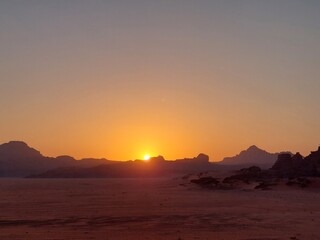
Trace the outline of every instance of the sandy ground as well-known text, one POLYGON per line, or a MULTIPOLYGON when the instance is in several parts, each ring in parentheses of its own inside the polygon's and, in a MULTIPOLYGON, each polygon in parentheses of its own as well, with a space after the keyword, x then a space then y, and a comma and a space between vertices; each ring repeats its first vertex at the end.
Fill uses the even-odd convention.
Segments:
POLYGON ((226 190, 214 191, 200 188, 193 185, 180 185, 182 180, 163 179, 14 179, 0 179, 0 239, 49 239, 53 240, 64 239, 161 239, 213 239, 236 240, 277 240, 281 239, 296 240, 307 240, 320 239, 320 190, 303 190, 299 189, 260 191, 226 190))

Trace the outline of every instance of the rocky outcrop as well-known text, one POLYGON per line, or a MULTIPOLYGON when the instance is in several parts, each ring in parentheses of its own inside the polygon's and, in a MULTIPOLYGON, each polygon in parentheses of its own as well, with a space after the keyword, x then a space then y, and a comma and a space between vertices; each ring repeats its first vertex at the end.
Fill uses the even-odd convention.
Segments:
POLYGON ((200 162, 205 162, 203 163, 209 162, 209 156, 205 154, 201 153, 195 158, 193 159, 196 160, 200 162))
POLYGON ((276 162, 272 167, 273 168, 270 169, 274 171, 276 176, 284 178, 308 177, 314 177, 319 175, 319 174, 317 170, 316 159, 310 155, 308 157, 304 158, 299 154, 301 153, 296 153, 293 157, 289 154, 280 154, 276 162))
POLYGON ((209 177, 201 177, 203 178, 195 179, 191 180, 191 182, 199 185, 204 186, 216 185, 220 183, 218 179, 217 178, 209 177))
POLYGON ((162 163, 166 161, 163 156, 160 155, 156 157, 152 157, 148 160, 151 162, 156 163, 162 163))
POLYGON ((251 166, 253 167, 245 168, 244 168, 236 172, 236 174, 230 176, 225 178, 223 181, 223 183, 233 184, 234 183, 238 181, 244 182, 245 183, 249 183, 252 181, 261 181, 264 177, 264 171, 260 170, 262 169, 256 166, 251 166))
POLYGON ((319 176, 320 174, 320 148, 319 146, 317 151, 312 151, 310 155, 309 155, 303 160, 310 162, 312 162, 315 166, 316 170, 319 176))
POLYGON ((280 182, 286 182, 286 186, 297 186, 303 188, 307 187, 313 182, 308 178, 319 177, 320 175, 320 146, 317 151, 313 151, 310 155, 304 158, 299 152, 292 156, 292 155, 288 153, 279 154, 278 158, 274 165, 269 170, 263 170, 257 166, 253 166, 248 168, 244 168, 235 172, 235 174, 224 178, 221 182, 212 177, 201 177, 191 180, 191 182, 205 187, 213 187, 216 189, 228 189, 237 188, 237 185, 242 184, 253 184, 255 185, 254 189, 269 190, 273 186, 280 182))

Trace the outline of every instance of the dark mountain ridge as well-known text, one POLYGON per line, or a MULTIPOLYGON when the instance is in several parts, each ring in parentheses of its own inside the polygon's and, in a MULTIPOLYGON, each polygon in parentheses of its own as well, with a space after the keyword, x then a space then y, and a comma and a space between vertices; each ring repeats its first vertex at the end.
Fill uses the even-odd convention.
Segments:
POLYGON ((227 157, 222 160, 219 164, 228 165, 233 165, 250 166, 255 165, 264 168, 268 168, 272 166, 276 161, 279 154, 280 153, 270 153, 266 151, 261 149, 254 145, 252 145, 246 150, 241 151, 240 153, 235 156, 231 157, 227 157))
POLYGON ((37 174, 54 168, 75 166, 90 167, 98 165, 103 163, 106 164, 113 162, 105 159, 91 159, 77 160, 72 157, 68 156, 48 157, 43 156, 40 152, 30 147, 25 143, 21 141, 12 141, 7 143, 0 145, 0 177, 23 177, 32 174, 37 174))
POLYGON ((200 171, 207 171, 213 169, 214 164, 209 162, 209 157, 203 153, 194 158, 179 159, 172 161, 167 161, 161 156, 152 158, 147 162, 142 160, 128 161, 113 161, 105 159, 100 159, 88 158, 77 160, 70 156, 65 155, 56 157, 49 157, 43 156, 40 152, 21 141, 11 141, 0 145, 0 177, 23 177, 27 176, 60 177, 138 177, 164 176, 181 172, 200 171))
POLYGON ((150 161, 138 160, 122 162, 106 165, 101 165, 94 167, 87 168, 79 167, 69 167, 50 170, 44 173, 30 176, 28 177, 37 178, 118 178, 125 177, 129 178, 136 177, 161 177, 170 176, 188 173, 194 173, 204 171, 211 171, 215 169, 215 164, 209 162, 209 157, 204 154, 200 154, 194 158, 189 158, 170 161, 165 160, 162 156, 154 157, 149 160, 150 161))
POLYGON ((182 173, 191 173, 244 167, 254 165, 267 168, 272 166, 276 160, 278 155, 277 153, 269 153, 255 146, 252 146, 233 157, 226 158, 222 161, 218 163, 209 162, 209 157, 201 152, 197 157, 180 159, 170 161, 161 156, 151 158, 149 161, 138 160, 122 161, 113 161, 104 159, 85 158, 87 159, 77 160, 70 156, 47 157, 42 155, 39 151, 30 147, 25 143, 20 141, 11 141, 0 145, 0 177, 23 177, 27 176, 40 177, 141 177, 164 176, 182 173))

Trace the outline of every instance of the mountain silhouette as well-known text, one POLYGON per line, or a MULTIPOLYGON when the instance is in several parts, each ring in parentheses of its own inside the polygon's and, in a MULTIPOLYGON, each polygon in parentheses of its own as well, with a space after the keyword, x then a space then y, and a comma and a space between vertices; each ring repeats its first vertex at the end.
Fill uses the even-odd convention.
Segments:
POLYGON ((2 158, 12 159, 16 159, 17 160, 23 158, 39 158, 43 157, 40 152, 30 147, 25 143, 21 141, 10 141, 10 142, 0 145, 0 153, 2 158))
MULTIPOLYGON (((275 163, 279 154, 277 153, 269 153, 261 149, 254 145, 234 156, 225 158, 219 164, 215 163, 209 162, 209 156, 202 153, 193 158, 187 158, 172 160, 167 160, 162 156, 153 157, 147 162, 142 160, 118 161, 113 161, 102 158, 100 159, 88 158, 77 160, 71 156, 66 155, 55 157, 48 157, 44 156, 37 150, 28 146, 27 144, 21 141, 11 141, 0 145, 0 177, 23 177, 27 176, 38 177, 129 177, 154 177, 208 171, 255 165, 264 168, 269 168, 275 163)), ((308 158, 317 158, 319 153, 314 151, 308 158)), ((297 162, 301 161, 298 155, 293 158, 297 162)))
POLYGON ((199 171, 205 171, 212 170, 215 164, 209 162, 209 156, 200 153, 197 157, 191 158, 178 159, 173 161, 166 161, 163 156, 153 157, 147 162, 141 160, 129 161, 113 161, 105 159, 101 159, 87 158, 79 160, 67 155, 59 156, 55 158, 43 156, 38 150, 30 147, 25 143, 21 141, 11 141, 0 145, 0 177, 23 177, 27 176, 58 177, 138 177, 165 176, 180 173, 199 171))
POLYGON ((43 173, 29 176, 32 178, 109 178, 132 177, 160 177, 178 175, 188 173, 195 173, 203 171, 210 171, 216 169, 216 164, 209 162, 209 157, 204 154, 200 154, 194 158, 176 159, 178 160, 169 161, 165 160, 163 156, 152 157, 149 161, 138 160, 122 162, 118 162, 111 164, 86 168, 80 167, 70 167, 54 169, 43 173))
POLYGON ((30 147, 25 143, 21 141, 13 141, 0 145, 0 177, 23 177, 31 174, 35 174, 43 172, 53 168, 73 166, 78 166, 87 167, 94 166, 98 165, 102 163, 109 163, 112 162, 105 159, 89 159, 77 160, 72 157, 68 156, 60 156, 55 158, 51 157, 47 157, 43 156, 40 152, 30 147))
POLYGON ((254 165, 266 168, 270 167, 274 164, 277 159, 278 153, 270 153, 266 151, 261 149, 254 145, 252 145, 246 150, 242 151, 237 155, 232 157, 228 157, 224 158, 221 162, 218 163, 225 165, 245 165, 249 166, 254 165))

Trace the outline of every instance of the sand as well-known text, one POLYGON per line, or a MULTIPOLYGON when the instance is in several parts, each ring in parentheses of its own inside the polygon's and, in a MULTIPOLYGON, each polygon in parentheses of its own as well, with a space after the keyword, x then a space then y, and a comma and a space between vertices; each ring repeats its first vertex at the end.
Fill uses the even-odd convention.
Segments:
POLYGON ((236 240, 276 240, 283 239, 292 240, 303 239, 307 240, 320 239, 320 191, 315 189, 308 189, 304 190, 296 188, 266 191, 220 190, 206 190, 191 184, 181 185, 181 180, 177 179, 0 179, 0 239, 48 239, 52 240, 65 239, 166 239, 213 239, 236 240))

